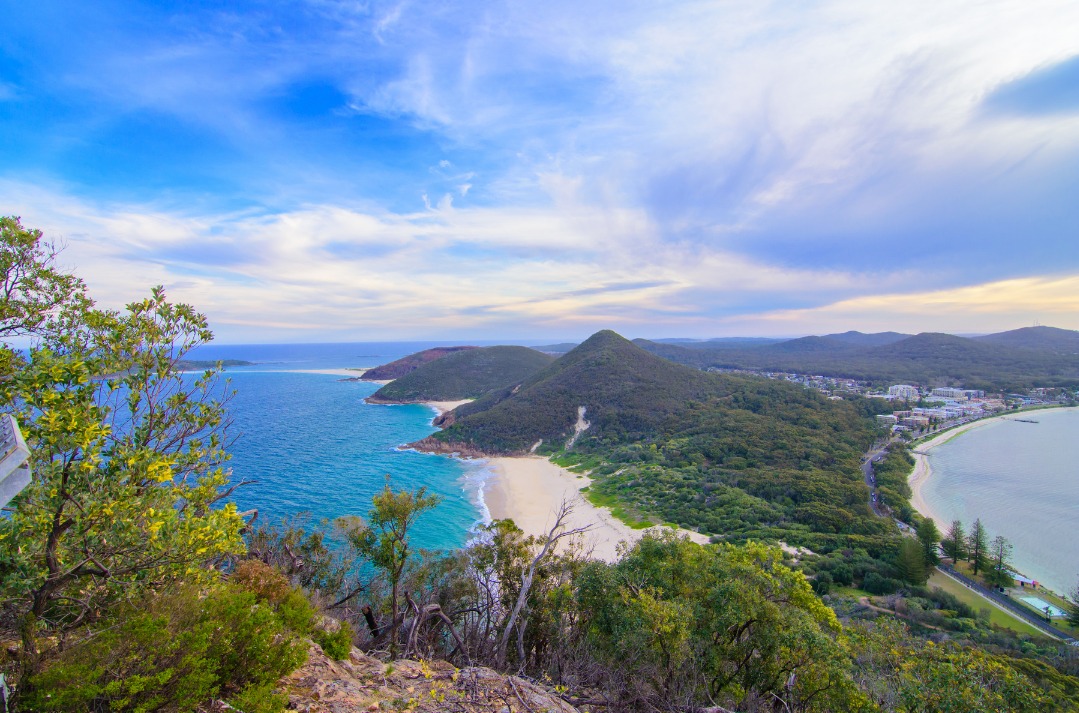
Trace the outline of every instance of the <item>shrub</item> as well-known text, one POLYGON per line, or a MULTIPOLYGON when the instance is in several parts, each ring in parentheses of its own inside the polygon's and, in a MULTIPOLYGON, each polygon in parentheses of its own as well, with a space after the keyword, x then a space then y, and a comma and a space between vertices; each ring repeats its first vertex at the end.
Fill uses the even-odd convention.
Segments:
POLYGON ((250 705, 242 710, 266 713, 283 710, 284 698, 271 694, 273 683, 302 664, 307 654, 295 631, 266 603, 260 603, 255 595, 233 584, 223 584, 206 592, 184 586, 171 593, 147 598, 123 608, 64 651, 41 672, 28 678, 19 704, 22 709, 41 711, 114 711, 194 710, 199 704, 216 697, 247 701, 250 705))
POLYGON ((334 631, 316 630, 313 638, 323 650, 326 655, 335 660, 342 660, 347 659, 351 651, 353 640, 353 631, 348 621, 341 621, 339 627, 334 631))

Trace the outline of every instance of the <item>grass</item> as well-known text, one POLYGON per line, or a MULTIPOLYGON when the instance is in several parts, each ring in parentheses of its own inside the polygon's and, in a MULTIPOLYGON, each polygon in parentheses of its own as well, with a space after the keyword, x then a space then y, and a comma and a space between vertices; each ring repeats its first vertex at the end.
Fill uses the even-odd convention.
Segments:
POLYGON ((987 607, 990 612, 989 622, 993 624, 1022 634, 1044 637, 1042 632, 1024 621, 998 608, 988 600, 947 576, 935 571, 931 576, 928 583, 930 587, 938 587, 955 596, 964 603, 970 606, 976 611, 987 607))
POLYGON ((620 504, 615 496, 600 493, 589 487, 580 489, 589 502, 598 507, 608 508, 614 517, 632 529, 645 529, 656 526, 657 523, 646 519, 641 519, 639 515, 628 510, 620 504))

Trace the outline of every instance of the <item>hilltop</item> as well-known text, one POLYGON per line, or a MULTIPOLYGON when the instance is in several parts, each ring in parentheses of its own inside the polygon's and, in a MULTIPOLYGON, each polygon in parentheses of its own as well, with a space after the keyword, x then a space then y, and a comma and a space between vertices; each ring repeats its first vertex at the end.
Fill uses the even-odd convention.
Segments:
POLYGON ((366 400, 373 403, 413 403, 431 401, 454 401, 477 398, 492 390, 517 385, 553 361, 553 357, 529 348, 517 346, 496 346, 457 351, 423 364, 380 389, 366 400))
POLYGON ((383 365, 370 369, 363 373, 360 378, 369 381, 381 381, 398 379, 425 364, 457 352, 479 348, 474 346, 454 346, 450 347, 440 347, 424 350, 383 365))
POLYGON ((539 453, 561 457, 564 463, 588 463, 592 471, 594 496, 612 498, 644 518, 731 537, 782 537, 823 547, 827 543, 810 532, 869 537, 880 548, 887 537, 888 524, 873 518, 868 508, 868 494, 859 471, 859 459, 876 432, 863 407, 854 403, 832 401, 801 387, 760 377, 709 373, 673 363, 648 352, 611 331, 602 331, 518 385, 492 392, 443 416, 444 430, 414 445, 428 451, 500 454, 539 453))
POLYGON ((639 340, 635 342, 644 349, 675 362, 703 369, 742 369, 758 371, 782 371, 852 378, 878 384, 907 382, 931 385, 952 385, 990 390, 1016 390, 1040 386, 1079 386, 1079 332, 1043 327, 1036 327, 972 338, 940 333, 923 333, 911 336, 892 332, 864 334, 858 332, 806 337, 753 347, 713 349, 639 340))

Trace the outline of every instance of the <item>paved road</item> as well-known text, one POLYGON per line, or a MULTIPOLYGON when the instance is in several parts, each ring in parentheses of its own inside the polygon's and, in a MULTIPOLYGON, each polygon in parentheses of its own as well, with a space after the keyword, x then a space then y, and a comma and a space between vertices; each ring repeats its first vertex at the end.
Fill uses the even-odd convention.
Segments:
POLYGON ((936 569, 959 582, 1038 629, 1047 635, 1075 645, 1076 640, 1071 635, 1056 628, 1009 598, 987 588, 944 564, 940 564, 936 569))
POLYGON ((888 443, 878 447, 874 446, 866 455, 862 467, 863 475, 866 483, 870 491, 870 507, 876 516, 881 517, 887 516, 879 506, 873 465, 876 458, 882 458, 886 450, 888 443))

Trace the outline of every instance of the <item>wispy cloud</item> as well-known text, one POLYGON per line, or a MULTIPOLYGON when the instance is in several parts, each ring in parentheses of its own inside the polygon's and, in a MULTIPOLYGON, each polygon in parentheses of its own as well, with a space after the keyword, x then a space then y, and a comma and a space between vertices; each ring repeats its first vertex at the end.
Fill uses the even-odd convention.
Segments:
MULTIPOLYGON (((208 310, 223 331, 240 338, 256 334, 261 319, 277 334, 423 336, 460 329, 475 335, 627 325, 705 335, 741 330, 788 329, 781 315, 798 314, 805 331, 851 300, 1079 272, 1079 213, 1073 206, 1079 177, 1079 126, 1074 119, 1076 5, 1045 2, 938 3, 922 0, 893 7, 847 0, 783 7, 707 2, 549 3, 458 2, 442 3, 312 1, 284 6, 235 4, 182 10, 116 5, 60 12, 44 3, 15 7, 0 64, 0 97, 12 110, 0 118, 4 213, 16 212, 70 241, 68 256, 107 302, 123 302, 158 281, 208 310)), ((1004 310, 999 327, 1019 316, 1004 310)))

